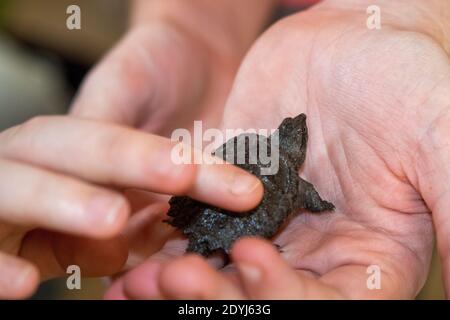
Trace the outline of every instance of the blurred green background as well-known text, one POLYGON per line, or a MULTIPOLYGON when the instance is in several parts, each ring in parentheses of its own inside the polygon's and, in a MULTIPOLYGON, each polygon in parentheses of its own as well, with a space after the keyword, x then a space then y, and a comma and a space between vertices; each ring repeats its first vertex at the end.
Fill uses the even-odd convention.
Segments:
MULTIPOLYGON (((38 114, 53 114, 66 112, 72 98, 86 73, 121 36, 126 29, 128 0, 0 0, 0 130, 21 122, 38 114), (82 30, 70 31, 66 29, 66 8, 73 3, 82 7, 82 30)), ((105 281, 101 279, 82 279, 82 290, 69 291, 66 287, 65 280, 50 281, 42 286, 34 299, 94 299, 101 298, 105 287, 105 281)), ((428 282, 418 297, 420 299, 444 299, 441 276, 437 256, 434 256, 428 282)))

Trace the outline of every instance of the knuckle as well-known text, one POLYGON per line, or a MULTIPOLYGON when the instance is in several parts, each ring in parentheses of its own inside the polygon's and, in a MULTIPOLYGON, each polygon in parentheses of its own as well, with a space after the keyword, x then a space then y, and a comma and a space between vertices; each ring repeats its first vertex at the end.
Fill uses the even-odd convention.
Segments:
POLYGON ((21 128, 21 127, 22 126, 19 125, 12 127, 2 132, 0 136, 0 155, 4 155, 9 148, 10 144, 11 146, 11 141, 13 141, 18 132, 21 128))
POLYGON ((136 170, 137 163, 135 158, 138 158, 136 154, 137 144, 134 140, 128 133, 119 131, 113 131, 108 134, 103 135, 98 143, 102 154, 101 157, 111 165, 113 169, 120 170, 126 165, 128 172, 132 172, 136 170))
POLYGON ((22 141, 34 136, 35 136, 38 131, 48 126, 51 120, 51 116, 38 116, 28 120, 22 124, 16 127, 11 136, 12 140, 17 140, 22 141))
MULTIPOLYGON (((108 166, 111 172, 115 172, 119 173, 112 176, 118 179, 117 176, 127 176, 126 180, 135 181, 142 181, 146 179, 151 155, 150 152, 157 152, 148 147, 146 141, 144 141, 142 137, 128 130, 117 129, 103 135, 98 142, 98 146, 100 146, 100 156, 108 166)), ((120 181, 110 181, 114 184, 120 181)))
POLYGON ((13 154, 20 157, 21 151, 26 152, 27 150, 26 145, 37 133, 40 129, 48 125, 51 120, 51 116, 39 116, 32 118, 19 125, 17 125, 8 129, 1 134, 0 143, 0 154, 7 157, 13 154))
POLYGON ((28 132, 33 132, 38 129, 45 126, 50 122, 53 117, 49 116, 37 116, 28 120, 18 127, 22 128, 21 129, 21 130, 27 133, 28 132))
POLYGON ((197 173, 196 166, 192 164, 185 164, 181 165, 175 165, 175 169, 176 173, 174 174, 172 179, 178 182, 173 186, 175 194, 180 195, 185 195, 191 193, 195 186, 197 179, 197 173))

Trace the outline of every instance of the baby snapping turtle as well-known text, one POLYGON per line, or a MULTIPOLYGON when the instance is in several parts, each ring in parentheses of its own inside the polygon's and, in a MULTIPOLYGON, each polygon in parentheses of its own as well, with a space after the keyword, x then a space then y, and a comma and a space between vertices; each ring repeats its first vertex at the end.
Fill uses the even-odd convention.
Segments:
POLYGON ((313 185, 299 177, 298 170, 305 160, 308 135, 305 115, 301 114, 294 118, 286 118, 275 133, 268 138, 262 135, 250 134, 243 134, 230 140, 216 151, 216 154, 231 163, 230 159, 234 159, 234 164, 258 177, 262 181, 264 188, 264 195, 260 204, 254 209, 245 213, 237 213, 225 210, 194 200, 188 197, 172 197, 170 201, 169 218, 166 222, 183 231, 189 240, 187 251, 201 254, 207 256, 218 250, 222 250, 228 254, 233 243, 239 238, 245 236, 257 236, 267 238, 272 238, 290 215, 304 209, 314 212, 320 212, 334 209, 334 205, 321 199, 313 185), (252 157, 264 148, 268 154, 273 155, 274 144, 272 140, 277 141, 276 145, 278 149, 278 171, 274 174, 262 174, 269 166, 265 160, 262 164, 260 157, 252 157), (244 150, 244 161, 239 162, 236 155, 239 150, 244 150), (276 132, 278 139, 273 138, 276 132))

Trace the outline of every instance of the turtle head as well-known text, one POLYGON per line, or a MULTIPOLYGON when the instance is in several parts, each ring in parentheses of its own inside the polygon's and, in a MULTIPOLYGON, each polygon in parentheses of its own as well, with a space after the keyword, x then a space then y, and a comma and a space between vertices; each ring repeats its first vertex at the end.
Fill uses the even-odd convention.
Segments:
POLYGON ((305 114, 301 114, 293 118, 288 118, 284 119, 278 129, 279 136, 279 140, 280 154, 286 155, 295 166, 300 167, 304 161, 306 156, 306 149, 308 138, 308 133, 305 114))

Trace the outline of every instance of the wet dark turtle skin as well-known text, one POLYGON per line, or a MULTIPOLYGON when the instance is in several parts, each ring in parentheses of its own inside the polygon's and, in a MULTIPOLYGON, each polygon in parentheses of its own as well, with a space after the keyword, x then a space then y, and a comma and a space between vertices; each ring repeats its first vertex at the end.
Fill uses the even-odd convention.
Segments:
POLYGON ((265 146, 270 154, 272 136, 268 138, 264 136, 253 134, 244 134, 245 138, 241 135, 230 140, 216 151, 216 155, 230 162, 230 156, 235 156, 237 150, 245 150, 245 159, 241 163, 233 162, 239 167, 255 175, 262 181, 264 188, 264 194, 261 203, 254 209, 245 213, 237 213, 218 208, 195 200, 188 197, 172 197, 170 201, 169 217, 166 222, 182 231, 189 239, 187 251, 207 256, 217 251, 223 251, 228 254, 233 243, 238 239, 245 236, 256 236, 266 238, 273 237, 290 215, 297 213, 301 210, 307 210, 311 212, 320 212, 334 209, 334 205, 322 199, 312 184, 300 178, 298 174, 299 169, 305 160, 308 135, 305 115, 301 114, 297 117, 284 119, 278 129, 279 144, 279 162, 278 173, 271 175, 261 174, 261 169, 269 167, 269 164, 262 164, 257 156, 257 161, 250 161, 250 155, 265 146), (258 141, 251 145, 250 141, 258 141))

